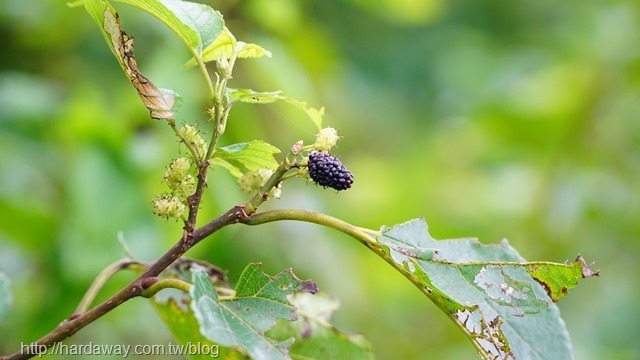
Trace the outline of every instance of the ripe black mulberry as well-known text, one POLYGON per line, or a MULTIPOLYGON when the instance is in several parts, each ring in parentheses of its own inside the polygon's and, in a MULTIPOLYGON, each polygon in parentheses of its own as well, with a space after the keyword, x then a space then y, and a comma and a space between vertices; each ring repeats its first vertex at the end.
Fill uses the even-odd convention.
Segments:
POLYGON ((314 182, 324 187, 330 187, 339 191, 349 189, 353 183, 354 177, 344 165, 336 158, 325 152, 312 152, 309 156, 308 167, 309 175, 314 182))

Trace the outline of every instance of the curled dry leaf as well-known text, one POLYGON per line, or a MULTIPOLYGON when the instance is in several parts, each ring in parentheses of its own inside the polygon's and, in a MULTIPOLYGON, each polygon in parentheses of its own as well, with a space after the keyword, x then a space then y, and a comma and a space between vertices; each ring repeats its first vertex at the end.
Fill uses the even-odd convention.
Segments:
POLYGON ((150 112, 150 116, 154 119, 171 119, 175 118, 173 108, 176 101, 176 96, 173 92, 156 87, 150 80, 140 73, 134 54, 133 37, 127 35, 121 28, 119 18, 108 6, 104 12, 104 30, 109 35, 115 54, 123 69, 136 89, 142 101, 150 112))

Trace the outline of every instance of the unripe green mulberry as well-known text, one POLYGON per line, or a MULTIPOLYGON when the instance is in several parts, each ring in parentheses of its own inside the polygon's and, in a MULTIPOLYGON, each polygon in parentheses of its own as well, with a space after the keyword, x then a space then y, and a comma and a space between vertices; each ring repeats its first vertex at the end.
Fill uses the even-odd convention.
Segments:
POLYGON ((189 173, 190 168, 191 164, 189 160, 183 157, 179 157, 172 162, 169 167, 165 173, 164 178, 169 188, 173 189, 177 189, 182 181, 189 173))
POLYGON ((205 157, 207 150, 207 146, 206 142, 202 138, 200 133, 194 126, 188 125, 184 125, 179 131, 181 136, 188 142, 190 143, 192 147, 196 150, 201 161, 205 157))
MULTIPOLYGON (((238 180, 238 184, 241 190, 249 193, 253 193, 259 190, 267 181, 273 173, 273 171, 268 169, 259 169, 259 170, 247 173, 242 176, 238 180)), ((280 184, 278 187, 270 190, 269 196, 273 198, 279 198, 281 194, 280 184)))
POLYGON ((191 163, 187 158, 181 157, 173 161, 165 173, 164 179, 169 188, 175 191, 180 195, 185 198, 195 192, 196 184, 195 179, 189 172, 191 168, 191 163))
POLYGON ((180 201, 180 199, 166 195, 163 195, 154 200, 153 203, 154 213, 161 217, 168 219, 171 218, 179 218, 183 216, 186 210, 186 205, 180 201))

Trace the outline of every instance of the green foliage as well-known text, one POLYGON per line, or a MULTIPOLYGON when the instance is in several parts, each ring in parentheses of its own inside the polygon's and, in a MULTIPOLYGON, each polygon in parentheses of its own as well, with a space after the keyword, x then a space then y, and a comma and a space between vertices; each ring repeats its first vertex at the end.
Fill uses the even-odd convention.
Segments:
MULTIPOLYGON (((230 347, 221 346, 211 341, 202 335, 200 331, 200 326, 190 307, 190 299, 187 295, 180 297, 176 296, 163 300, 159 300, 154 297, 152 301, 156 309, 178 343, 182 345, 198 343, 202 347, 206 347, 210 349, 215 349, 220 358, 225 359, 247 359, 246 355, 241 352, 230 347)), ((189 359, 210 359, 212 354, 203 353, 201 354, 189 354, 185 357, 189 359)))
POLYGON ((374 359, 369 342, 361 335, 348 334, 338 329, 330 323, 332 314, 339 308, 338 299, 321 292, 316 294, 300 293, 295 294, 290 301, 297 308, 298 319, 294 321, 281 321, 272 329, 267 332, 268 337, 283 340, 290 338, 296 339, 292 345, 290 351, 292 359, 334 359, 338 358, 351 359, 374 359))
POLYGON ((282 91, 262 92, 257 92, 251 89, 232 89, 230 88, 228 92, 230 98, 234 101, 257 104, 269 104, 280 100, 293 105, 303 110, 315 125, 318 130, 322 129, 322 117, 324 113, 324 108, 317 109, 312 107, 308 107, 306 102, 302 102, 285 95, 282 91))
MULTIPOLYGON (((221 316, 231 316, 244 321, 233 326, 234 321, 224 322, 230 325, 224 331, 236 338, 245 338, 248 331, 259 337, 264 344, 273 349, 274 341, 290 345, 289 356, 295 359, 323 359, 339 357, 354 359, 372 359, 371 345, 362 336, 345 333, 329 323, 332 315, 339 307, 339 301, 325 293, 311 293, 303 291, 316 291, 312 282, 300 282, 290 272, 286 271, 272 278, 264 274, 258 265, 252 264, 246 268, 241 277, 244 288, 259 289, 259 293, 251 294, 257 290, 245 291, 241 297, 223 282, 214 281, 215 288, 210 288, 204 270, 193 270, 191 275, 200 279, 201 283, 194 282, 199 290, 192 286, 192 292, 202 291, 205 298, 218 303, 220 309, 224 309, 221 316), (276 311, 268 313, 279 314, 288 320, 278 320, 273 327, 263 334, 255 327, 264 327, 251 316, 263 314, 265 306, 270 307, 276 306, 276 311), (281 297, 295 288, 299 288, 286 299, 281 297), (291 320, 291 311, 295 312, 295 320, 291 320), (216 296, 209 292, 215 289, 216 296), (292 287, 286 290, 284 285, 292 287), (293 344, 288 343, 295 338, 293 344)), ((189 294, 180 292, 160 293, 152 298, 153 303, 179 344, 197 343, 207 348, 216 349, 221 359, 248 359, 241 341, 230 346, 218 342, 221 330, 208 331, 206 338, 200 330, 201 326, 194 313, 192 300, 189 294)), ((172 279, 185 277, 189 272, 171 274, 172 279)), ((209 356, 205 354, 186 356, 191 359, 199 359, 209 356)), ((197 311, 203 317, 211 311, 197 311)))
MULTIPOLYGON (((224 25, 222 15, 207 5, 179 0, 114 0, 134 6, 150 14, 160 20, 176 33, 194 55, 200 57, 203 49, 209 46, 222 32, 224 25)), ((109 3, 103 0, 82 0, 87 10, 99 25, 101 29, 105 28, 105 11, 108 7, 115 15, 115 11, 109 3)), ((102 32, 108 42, 112 41, 107 32, 102 32)), ((116 56, 114 45, 110 45, 116 56)))
POLYGON ((425 294, 441 307, 475 343, 476 347, 484 358, 507 358, 511 357, 532 359, 569 358, 573 356, 567 330, 552 299, 544 292, 547 288, 538 283, 539 276, 531 274, 550 273, 555 281, 554 287, 574 287, 578 281, 574 273, 583 274, 583 262, 576 261, 573 266, 549 263, 526 263, 505 240, 497 245, 484 245, 473 239, 435 240, 429 234, 424 220, 418 219, 389 228, 382 228, 378 240, 385 245, 385 252, 408 272, 413 281, 422 285, 425 294))
MULTIPOLYGON (((504 242, 499 246, 483 246, 474 240, 453 240, 437 242, 428 235, 425 221, 415 220, 380 231, 376 241, 346 223, 313 213, 272 211, 263 215, 264 222, 288 219, 288 215, 338 229, 358 239, 400 271, 449 316, 471 340, 483 358, 545 358, 549 356, 572 357, 568 334, 557 309, 544 290, 557 301, 559 294, 576 285, 574 267, 545 263, 523 263, 519 255, 504 242), (535 279, 526 270, 535 274, 535 279)), ((118 61, 153 118, 165 120, 189 151, 198 168, 196 185, 189 160, 181 158, 170 165, 164 179, 174 193, 156 198, 153 203, 155 213, 161 217, 183 219, 185 233, 177 246, 164 256, 172 262, 200 240, 194 233, 210 231, 208 225, 196 230, 195 225, 210 162, 224 167, 237 177, 247 172, 274 169, 258 181, 262 193, 281 189, 280 182, 288 171, 304 166, 295 160, 305 149, 300 141, 291 148, 290 154, 280 163, 273 157, 281 150, 265 142, 256 140, 216 148, 217 141, 225 133, 231 107, 237 102, 266 104, 281 100, 304 109, 320 131, 322 110, 316 110, 277 91, 267 92, 227 88, 227 82, 231 79, 236 59, 269 56, 269 52, 257 45, 237 41, 224 23, 219 13, 203 5, 170 0, 153 2, 124 1, 145 11, 162 21, 184 41, 194 58, 183 67, 199 65, 211 96, 212 137, 207 143, 194 125, 175 126, 177 96, 174 92, 159 89, 139 71, 133 49, 133 39, 122 30, 118 15, 108 2, 85 0, 85 7, 99 26, 118 61), (215 83, 204 65, 208 61, 216 61, 215 83)), ((297 291, 316 293, 314 282, 298 280, 289 269, 273 278, 263 273, 259 265, 251 264, 243 271, 232 298, 220 299, 213 284, 205 272, 192 268, 189 306, 198 322, 201 335, 215 344, 236 348, 256 359, 288 359, 293 337, 280 341, 267 337, 264 333, 275 325, 278 319, 293 321, 298 319, 295 306, 285 297, 297 291)), ((351 338, 324 325, 310 330, 308 322, 281 329, 279 335, 290 333, 299 337, 296 356, 319 358, 353 352, 360 358, 370 355, 361 339, 351 338), (319 347, 328 338, 333 340, 319 347)), ((239 221, 259 225, 260 214, 251 219, 260 205, 270 197, 259 194, 239 207, 241 212, 231 210, 210 223, 232 224, 239 221)), ((183 321, 186 328, 173 331, 183 343, 195 324, 186 311, 179 312, 175 301, 157 307, 171 328, 183 321)), ((141 281, 146 291, 154 293, 169 285, 184 290, 185 283, 157 279, 157 271, 141 281)), ((314 147, 332 148, 338 138, 336 130, 318 133, 314 147)), ((245 179, 244 190, 257 188, 254 179, 245 179)), ((323 154, 339 164, 341 172, 351 174, 336 158, 323 154)), ((330 185, 333 177, 327 177, 322 185, 330 185)), ((326 323, 328 315, 313 322, 326 323)), ((581 275, 592 274, 588 268, 581 271, 581 275)), ((310 312, 305 321, 315 316, 310 312)))
MULTIPOLYGON (((635 219, 633 183, 634 168, 629 161, 636 127, 624 119, 633 119, 631 105, 637 89, 632 76, 620 76, 628 81, 611 83, 605 80, 621 68, 633 69, 633 54, 622 56, 615 44, 632 42, 606 41, 608 50, 600 65, 597 55, 581 53, 585 49, 599 49, 583 39, 572 36, 553 37, 554 26, 541 30, 530 21, 478 22, 473 7, 453 6, 447 16, 451 20, 438 24, 432 32, 440 34, 435 37, 418 28, 402 33, 391 24, 379 24, 373 19, 353 16, 353 9, 327 14, 336 5, 319 3, 306 10, 296 4, 290 5, 294 14, 298 11, 305 26, 292 31, 287 16, 272 22, 272 31, 291 34, 282 40, 270 35, 260 38, 278 55, 274 63, 294 75, 279 77, 282 82, 300 79, 300 83, 313 83, 324 102, 331 102, 332 111, 342 115, 338 125, 343 135, 362 132, 363 142, 351 135, 341 148, 342 155, 355 156, 360 188, 342 197, 328 212, 347 214, 356 222, 376 226, 388 217, 408 218, 418 212, 429 213, 430 222, 446 233, 508 233, 522 253, 530 256, 555 258, 577 246, 613 259, 606 265, 620 269, 633 268, 633 259, 618 256, 618 250, 636 235, 635 219), (368 50, 363 24, 375 25, 378 34, 368 50), (345 70, 337 59, 341 51, 353 68, 345 70), (358 204, 361 209, 385 209, 381 211, 354 211, 344 203, 358 204), (330 24, 324 24, 307 15, 315 12, 330 24), (612 121, 605 124, 594 120, 601 115, 612 121), (391 130, 404 141, 390 141, 391 130), (598 78, 600 66, 607 69, 606 77, 598 78), (345 23, 360 31, 342 31, 345 23), (363 20, 353 23, 345 21, 350 16, 363 20), (578 66, 567 55, 580 58, 578 66), (407 203, 407 198, 415 199, 419 205, 407 203), (609 191, 598 192, 591 189, 603 187, 609 191), (422 192, 415 196, 418 184, 422 192)), ((36 259, 18 257, 22 266, 40 268, 49 262, 54 266, 33 283, 33 287, 56 286, 61 296, 32 296, 32 309, 44 309, 39 299, 46 298, 53 304, 62 304, 83 288, 83 284, 58 283, 67 273, 90 274, 96 271, 86 269, 115 256, 113 251, 101 251, 114 232, 103 225, 124 218, 116 226, 125 228, 131 238, 139 240, 137 254, 147 254, 165 247, 164 240, 152 242, 144 239, 174 238, 176 228, 168 231, 143 216, 148 208, 127 206, 140 201, 134 195, 147 191, 134 186, 143 176, 147 184, 158 183, 158 176, 149 180, 143 172, 162 165, 127 162, 131 145, 125 140, 140 135, 131 130, 141 122, 132 105, 119 108, 125 98, 125 89, 108 82, 100 82, 101 91, 76 90, 75 110, 58 112, 64 102, 59 98, 45 96, 59 93, 46 87, 45 74, 26 94, 39 90, 37 98, 55 100, 31 105, 34 112, 16 112, 17 107, 3 92, 1 116, 11 121, 0 124, 4 157, 0 164, 9 181, 4 181, 1 209, 5 215, 2 225, 2 255, 13 257, 13 244, 18 244, 20 256, 23 248, 41 248, 44 255, 36 259), (84 210, 114 196, 99 194, 105 185, 125 201, 120 208, 129 209, 124 215, 117 208, 96 207, 98 217, 89 223, 72 214, 88 215, 84 210), (51 119, 43 132, 37 123, 28 121, 30 116, 51 119), (30 191, 15 191, 16 184, 22 184, 30 191), (155 233, 140 235, 140 229, 154 229, 155 233), (130 223, 142 224, 132 235, 130 223), (35 169, 23 170, 26 163, 36 163, 35 169), (94 175, 95 166, 109 176, 94 175), (104 258, 89 257, 84 254, 102 254, 104 258), (31 183, 54 178, 53 183, 31 183), (87 233, 78 233, 77 229, 93 229, 87 233)), ((517 255, 496 260, 491 255, 485 259, 479 243, 451 240, 457 257, 458 247, 473 249, 469 258, 441 258, 444 241, 433 247, 410 244, 407 239, 395 243, 383 237, 378 241, 387 244, 389 257, 395 255, 412 281, 435 288, 433 300, 448 313, 459 315, 454 319, 463 331, 470 331, 465 324, 476 325, 475 339, 484 339, 504 355, 520 345, 510 340, 509 329, 518 329, 525 322, 556 308, 555 303, 591 271, 584 263, 563 264, 525 261, 517 255), (488 305, 505 313, 504 319, 486 318, 488 305), (460 286, 450 290, 443 282, 449 281, 460 286), (463 303, 466 297, 473 299, 474 307, 463 303)), ((635 324, 622 325, 634 312, 630 301, 633 287, 610 284, 612 288, 629 289, 599 305, 597 296, 570 297, 559 304, 571 317, 567 324, 577 330, 574 339, 578 358, 596 347, 594 359, 607 352, 634 359, 636 350, 628 333, 615 330, 634 328, 635 324), (598 306, 606 320, 600 327, 583 326, 585 309, 598 306), (609 308, 627 309, 622 316, 607 312, 609 308)), ((385 342, 406 343, 412 334, 432 331, 452 342, 442 329, 422 321, 404 321, 395 339, 391 339, 375 325, 391 321, 366 316, 385 304, 404 301, 393 314, 393 320, 429 318, 428 310, 417 312, 414 300, 394 280, 375 277, 354 282, 369 291, 367 306, 353 306, 353 295, 340 295, 352 298, 349 322, 364 314, 367 318, 355 327, 376 335, 377 352, 387 356, 390 348, 402 352, 402 357, 416 357, 413 347, 389 345, 385 342)), ((234 127, 229 143, 247 143, 262 126, 266 136, 281 137, 268 141, 277 145, 289 132, 270 125, 279 116, 260 110, 252 113, 251 126, 234 127), (263 116, 269 118, 268 127, 257 121, 263 116)), ((264 92, 226 88, 225 97, 229 102, 266 103, 282 100, 280 92, 264 92)), ((224 27, 233 40, 226 39, 225 49, 206 52, 212 46, 201 45, 203 62, 236 56, 242 58, 236 38, 224 27)), ((201 252, 226 264, 245 261, 258 247, 234 252, 235 243, 218 252, 201 252)), ((213 150, 212 162, 226 167, 237 177, 247 170, 245 164, 220 160, 225 155, 224 146, 213 150)), ((233 77, 243 82, 243 76, 252 76, 262 84, 269 82, 270 65, 258 65, 247 72, 236 72, 233 77)), ((621 4, 620 11, 589 11, 600 25, 621 18, 631 5, 621 4)), ((299 266, 308 262, 306 255, 285 256, 297 248, 290 246, 285 250, 274 247, 275 257, 299 266)), ((206 185, 215 192, 215 207, 221 206, 234 192, 227 193, 218 177, 206 185)), ((152 116, 166 119, 175 115, 176 106, 164 103, 159 109, 151 108, 152 116), (153 110, 172 111, 154 116, 153 110)), ((119 25, 108 30, 97 20, 111 47, 126 40, 118 37, 119 25)), ((348 258, 366 274, 378 274, 378 268, 356 256, 348 258)), ((160 53, 162 46, 154 46, 154 55, 177 64, 184 62, 183 54, 160 53)), ((180 2, 144 2, 154 5, 157 17, 180 2)), ((57 61, 41 68, 52 68, 51 73, 61 76, 60 67, 68 58, 54 54, 57 61)), ((174 91, 168 93, 154 85, 153 94, 159 99, 177 99, 174 91)), ((56 44, 72 44, 82 38, 77 30, 66 34, 63 41, 56 44)), ((346 256, 340 243, 336 252, 312 254, 330 259, 346 256)), ((264 238, 279 238, 289 246, 287 234, 265 230, 264 238)), ((69 314, 48 311, 49 322, 56 324, 69 314)), ((168 68, 150 56, 144 59, 148 68, 168 68)), ((261 161, 277 165, 272 153, 265 152, 256 157, 261 161)), ((319 128, 323 109, 307 111, 319 128)), ((528 19, 513 8, 504 11, 519 20, 528 19)), ((190 121, 203 112, 198 109, 182 115, 190 121)), ((552 348, 566 347, 566 336, 560 336, 552 348)), ((15 342, 21 332, 7 332, 7 342, 15 342)), ((173 27, 192 53, 196 47, 183 36, 173 27)), ((457 346, 444 346, 428 351, 456 351, 457 346)), ((33 338, 48 329, 46 324, 40 329, 30 329, 33 338)), ((12 96, 18 97, 17 82, 9 82, 12 96)), ((261 13, 257 23, 268 24, 269 15, 261 13)), ((593 31, 606 39, 613 38, 612 32, 593 31)), ((250 19, 251 6, 246 6, 239 11, 250 19)), ((387 11, 377 10, 380 17, 394 19, 387 11)), ((633 20, 627 20, 620 29, 633 28, 633 20)), ((566 6, 560 5, 553 7, 561 17, 566 6)), ((575 27, 573 20, 562 24, 565 30, 575 27)), ((323 196, 321 204, 331 204, 331 197, 323 196)), ((135 32, 137 45, 146 37, 135 32)), ((297 329, 289 332, 282 340, 301 332, 297 329)), ((298 324, 284 321, 275 326, 290 326, 298 324)), ((303 339, 292 344, 292 355, 297 345, 305 343, 303 339)), ((98 8, 101 3, 93 2, 86 9, 98 8)), ((475 10, 479 17, 495 15, 475 10)), ((425 335, 426 341, 437 341, 437 337, 425 335)), ((245 36, 253 31, 249 20, 245 36)), ((197 24, 185 26, 196 33, 197 24)), ((121 64, 128 58, 115 54, 121 64)), ((594 20, 579 13, 575 18, 594 20)), ((541 337, 536 342, 552 341, 547 337, 541 337)), ((288 87, 276 81, 275 88, 288 87)), ((74 71, 73 79, 84 79, 74 71)), ((232 146, 231 153, 244 150, 232 146)), ((614 280, 623 285, 627 279, 614 280)), ((162 151, 167 158, 176 156, 162 151)), ((500 250, 513 249, 505 244, 500 250)), ((104 14, 94 10, 99 19, 104 14)), ((200 89, 193 83, 188 88, 200 89)), ((531 14, 547 14, 539 10, 531 14)))
POLYGON ((193 270, 193 284, 190 293, 192 299, 191 307, 200 325, 200 331, 202 335, 218 344, 240 347, 255 359, 288 359, 289 348, 293 340, 292 338, 285 341, 276 341, 265 336, 264 332, 274 326, 277 319, 285 319, 291 321, 297 318, 295 307, 285 297, 295 291, 318 292, 314 282, 298 280, 291 271, 285 271, 272 278, 262 272, 260 265, 250 264, 242 274, 235 289, 235 295, 230 299, 220 300, 209 278, 203 271, 193 270))
POLYGON ((567 295, 569 290, 577 285, 580 279, 586 277, 595 275, 584 261, 580 255, 576 260, 573 264, 529 263, 525 265, 527 272, 539 283, 543 286, 551 299, 556 302, 561 298, 567 295))
POLYGON ((279 165, 273 155, 280 153, 279 149, 265 142, 259 140, 255 140, 250 142, 234 144, 218 148, 212 159, 213 163, 220 165, 228 169, 233 175, 241 174, 241 170, 237 165, 241 166, 248 171, 255 171, 261 169, 269 169, 273 170, 279 165))
MULTIPOLYGON (((271 53, 267 50, 255 44, 238 43, 234 36, 229 30, 228 28, 224 27, 223 32, 202 52, 202 61, 207 62, 214 61, 223 58, 229 59, 233 57, 235 52, 238 52, 234 55, 240 58, 259 58, 264 56, 271 57, 271 53)), ((182 69, 188 69, 197 65, 197 60, 193 58, 183 65, 182 69)))

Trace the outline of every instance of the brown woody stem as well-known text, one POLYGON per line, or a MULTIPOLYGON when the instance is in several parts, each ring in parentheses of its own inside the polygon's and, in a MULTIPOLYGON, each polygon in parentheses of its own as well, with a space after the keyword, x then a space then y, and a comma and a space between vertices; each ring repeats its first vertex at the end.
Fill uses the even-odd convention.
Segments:
MULTIPOLYGON (((81 329, 125 302, 131 299, 142 295, 145 287, 143 285, 146 278, 156 277, 189 249, 200 241, 224 227, 247 219, 248 215, 243 204, 235 206, 220 216, 191 233, 189 244, 187 244, 181 239, 159 259, 153 263, 140 275, 128 285, 106 300, 90 310, 82 313, 75 313, 60 324, 48 334, 32 343, 30 349, 39 351, 43 346, 48 347, 71 336, 81 329)), ((36 351, 25 352, 21 350, 0 359, 5 360, 27 359, 40 354, 36 351)))

